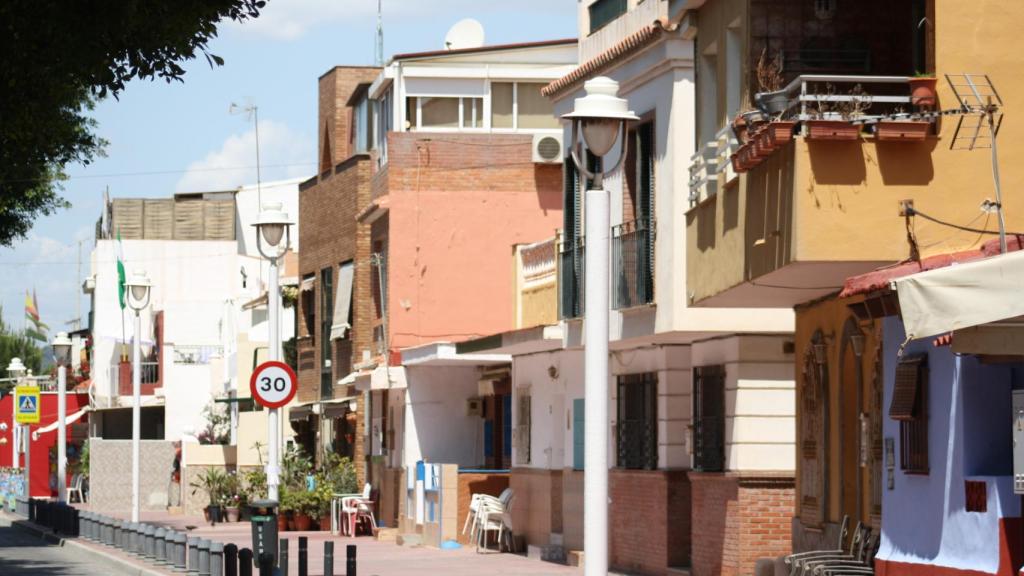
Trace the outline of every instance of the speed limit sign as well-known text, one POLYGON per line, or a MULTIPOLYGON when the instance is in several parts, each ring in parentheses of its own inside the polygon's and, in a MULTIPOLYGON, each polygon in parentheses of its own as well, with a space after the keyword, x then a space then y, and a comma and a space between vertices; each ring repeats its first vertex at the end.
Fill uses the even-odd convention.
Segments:
POLYGON ((284 406, 295 396, 297 389, 296 383, 297 379, 295 372, 287 364, 277 361, 268 361, 259 365, 254 371, 250 380, 251 393, 256 402, 267 408, 278 408, 284 406))

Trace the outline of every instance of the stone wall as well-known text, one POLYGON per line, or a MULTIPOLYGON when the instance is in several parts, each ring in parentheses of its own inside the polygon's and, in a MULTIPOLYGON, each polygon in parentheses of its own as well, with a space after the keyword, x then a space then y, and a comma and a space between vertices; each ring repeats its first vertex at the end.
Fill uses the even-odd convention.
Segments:
MULTIPOLYGON (((108 440, 95 437, 90 439, 90 505, 93 509, 116 513, 131 511, 132 479, 132 453, 130 440, 108 440)), ((140 444, 140 510, 165 510, 169 503, 176 502, 177 494, 169 494, 169 489, 177 490, 177 484, 170 483, 175 455, 174 442, 159 440, 142 440, 140 444)))

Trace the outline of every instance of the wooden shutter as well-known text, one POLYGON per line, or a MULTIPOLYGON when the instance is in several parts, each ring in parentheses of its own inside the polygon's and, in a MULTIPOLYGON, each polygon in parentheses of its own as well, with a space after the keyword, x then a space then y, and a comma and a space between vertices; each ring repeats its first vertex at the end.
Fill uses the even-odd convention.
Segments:
POLYGON ((531 401, 530 390, 526 388, 519 389, 518 400, 518 405, 516 431, 517 464, 529 464, 531 461, 531 401))
POLYGON ((894 392, 889 411, 890 418, 897 420, 910 420, 914 418, 918 409, 921 383, 920 370, 925 356, 915 356, 902 359, 896 368, 894 392))
POLYGON ((585 459, 585 399, 580 398, 573 400, 573 467, 576 471, 584 469, 585 459))
POLYGON ((910 474, 929 474, 929 445, 927 399, 928 395, 927 355, 919 355, 902 359, 897 366, 893 400, 890 405, 890 417, 900 421, 900 458, 901 470, 910 474))

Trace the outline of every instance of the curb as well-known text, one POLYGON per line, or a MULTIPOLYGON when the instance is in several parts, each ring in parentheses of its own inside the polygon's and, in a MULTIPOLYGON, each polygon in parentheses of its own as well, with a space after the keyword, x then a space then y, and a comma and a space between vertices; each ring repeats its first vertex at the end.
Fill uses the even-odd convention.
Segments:
POLYGON ((117 573, 127 576, 167 576, 174 573, 159 570, 136 562, 132 560, 85 543, 73 538, 63 538, 26 519, 6 513, 0 513, 0 517, 10 522, 11 526, 39 537, 50 544, 75 550, 77 552, 86 554, 109 565, 111 569, 117 573))

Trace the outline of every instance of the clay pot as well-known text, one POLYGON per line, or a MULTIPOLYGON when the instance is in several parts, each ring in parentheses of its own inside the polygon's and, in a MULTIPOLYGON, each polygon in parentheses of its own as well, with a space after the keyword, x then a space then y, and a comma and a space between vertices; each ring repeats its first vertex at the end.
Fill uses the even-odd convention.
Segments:
POLYGON ((776 149, 791 141, 793 137, 793 133, 796 122, 792 121, 773 121, 765 129, 772 147, 776 149))
POLYGON ((841 120, 808 120, 804 123, 808 129, 807 138, 812 140, 855 141, 859 139, 860 127, 849 122, 841 120))
POLYGON ((286 514, 282 511, 277 517, 278 532, 284 532, 288 530, 288 519, 286 514))
POLYGON ((319 522, 319 529, 322 531, 329 531, 331 528, 331 515, 327 514, 320 517, 319 522))
POLYGON ((226 507, 224 510, 226 517, 226 522, 238 522, 240 515, 240 511, 238 507, 226 507))
POLYGON ((922 121, 881 121, 876 124, 876 138, 880 141, 891 141, 908 142, 923 141, 926 137, 929 131, 930 123, 922 121))
POLYGON ((295 531, 309 531, 312 522, 312 518, 306 514, 295 514, 293 519, 294 527, 295 531))
POLYGON ((911 91, 911 103, 916 106, 925 106, 932 107, 936 106, 937 96, 936 90, 937 80, 935 77, 918 77, 912 78, 908 81, 911 91))

